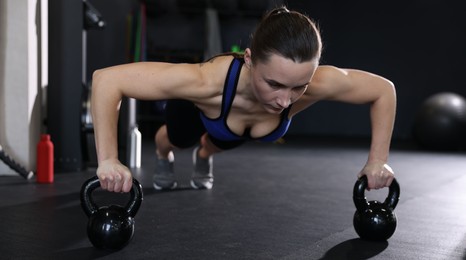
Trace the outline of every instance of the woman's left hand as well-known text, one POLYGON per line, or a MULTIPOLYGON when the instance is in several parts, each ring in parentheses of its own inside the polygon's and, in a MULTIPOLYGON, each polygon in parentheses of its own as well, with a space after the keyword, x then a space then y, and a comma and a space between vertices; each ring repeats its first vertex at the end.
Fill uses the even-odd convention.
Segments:
POLYGON ((367 190, 375 189, 379 189, 390 186, 394 178, 394 173, 392 169, 389 165, 384 162, 368 162, 361 171, 358 175, 358 179, 359 178, 366 174, 368 181, 368 185, 367 190))

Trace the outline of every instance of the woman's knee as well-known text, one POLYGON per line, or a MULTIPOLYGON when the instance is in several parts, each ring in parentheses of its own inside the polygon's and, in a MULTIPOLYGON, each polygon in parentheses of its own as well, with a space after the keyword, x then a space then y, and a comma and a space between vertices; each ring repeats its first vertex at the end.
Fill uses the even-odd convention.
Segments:
POLYGON ((212 141, 207 133, 206 133, 202 135, 200 141, 201 146, 205 148, 208 152, 212 154, 214 153, 218 153, 222 151, 222 149, 216 146, 212 141))

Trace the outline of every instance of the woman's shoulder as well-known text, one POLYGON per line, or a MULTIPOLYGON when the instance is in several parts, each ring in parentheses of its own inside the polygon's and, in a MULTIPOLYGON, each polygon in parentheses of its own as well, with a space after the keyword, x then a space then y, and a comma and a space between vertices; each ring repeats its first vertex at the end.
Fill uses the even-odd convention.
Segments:
POLYGON ((199 67, 201 70, 203 75, 209 78, 211 83, 217 84, 220 82, 221 86, 222 85, 228 71, 228 69, 232 61, 235 57, 233 55, 229 55, 225 54, 226 55, 218 55, 211 58, 205 61, 206 62, 199 63, 199 67))
POLYGON ((306 91, 303 95, 298 102, 302 107, 306 107, 311 104, 327 98, 329 94, 333 91, 331 86, 333 85, 334 77, 336 72, 340 70, 336 67, 331 65, 319 65, 316 70, 310 82, 306 91))
POLYGON ((345 74, 345 71, 335 66, 331 65, 319 65, 314 74, 311 80, 309 87, 312 92, 317 93, 320 91, 318 90, 323 91, 328 90, 328 85, 333 85, 337 79, 343 75, 341 74, 345 74))
POLYGON ((212 57, 201 63, 201 66, 206 65, 213 64, 211 65, 217 66, 225 64, 227 64, 229 65, 234 58, 242 58, 242 56, 240 56, 234 53, 224 53, 212 57))
POLYGON ((319 65, 317 68, 313 77, 313 80, 323 80, 332 76, 335 72, 339 70, 338 68, 332 65, 319 65))

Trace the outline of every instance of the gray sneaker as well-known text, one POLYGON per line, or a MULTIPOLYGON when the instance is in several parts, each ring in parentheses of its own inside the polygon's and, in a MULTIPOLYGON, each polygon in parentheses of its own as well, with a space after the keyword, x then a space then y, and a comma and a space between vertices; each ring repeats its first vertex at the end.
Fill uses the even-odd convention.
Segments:
POLYGON ((193 160, 194 170, 192 175, 191 186, 196 189, 211 189, 213 185, 213 175, 212 171, 213 165, 213 157, 211 156, 207 159, 199 158, 198 151, 200 147, 196 147, 193 152, 193 160))
POLYGON ((175 180, 174 171, 174 158, 172 153, 171 152, 168 159, 157 159, 156 168, 155 173, 153 177, 153 185, 156 190, 165 190, 172 189, 176 188, 177 184, 175 180))

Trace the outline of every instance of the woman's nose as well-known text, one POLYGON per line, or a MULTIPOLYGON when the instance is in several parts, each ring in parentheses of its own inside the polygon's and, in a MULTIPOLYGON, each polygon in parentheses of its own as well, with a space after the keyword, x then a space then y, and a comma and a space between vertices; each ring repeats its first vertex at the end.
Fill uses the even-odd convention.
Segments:
POLYGON ((287 108, 291 103, 291 91, 287 89, 282 89, 277 97, 277 101, 276 101, 279 106, 283 108, 287 108))

